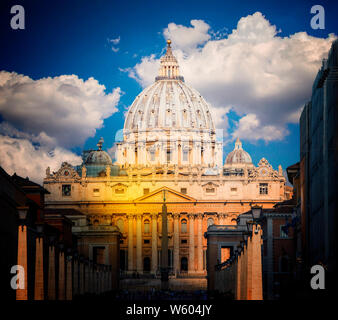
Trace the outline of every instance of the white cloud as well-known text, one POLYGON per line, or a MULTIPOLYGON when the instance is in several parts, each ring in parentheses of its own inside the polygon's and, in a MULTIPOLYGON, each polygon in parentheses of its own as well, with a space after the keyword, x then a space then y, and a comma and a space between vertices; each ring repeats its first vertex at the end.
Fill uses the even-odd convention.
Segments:
POLYGON ((50 150, 44 146, 35 146, 27 139, 19 139, 6 136, 0 135, 0 152, 1 156, 0 160, 0 164, 8 174, 12 175, 15 171, 19 176, 28 177, 33 181, 41 184, 47 167, 50 166, 51 170, 54 171, 58 170, 62 162, 66 161, 71 163, 74 165, 81 163, 81 157, 74 154, 66 149, 59 147, 50 150))
POLYGON ((115 51, 115 53, 119 51, 119 48, 115 46, 118 45, 120 42, 120 35, 118 38, 112 39, 108 39, 107 38, 108 42, 113 44, 111 48, 114 53, 115 51))
POLYGON ((110 93, 105 93, 105 86, 100 84, 93 77, 85 81, 79 78, 75 75, 63 75, 52 78, 43 78, 38 80, 34 80, 26 76, 12 72, 0 71, 0 113, 6 122, 7 122, 18 131, 37 136, 43 133, 54 141, 55 145, 66 147, 70 147, 82 145, 88 137, 94 136, 96 129, 103 127, 103 120, 119 110, 116 107, 119 101, 121 93, 120 88, 116 88, 110 93))
POLYGON ((175 49, 177 47, 184 51, 189 51, 196 48, 199 45, 203 44, 211 38, 210 34, 208 33, 210 26, 202 20, 190 20, 192 27, 187 27, 182 25, 178 25, 174 23, 169 23, 167 28, 163 32, 166 39, 171 39, 175 49))
POLYGON ((113 39, 109 39, 107 40, 115 45, 119 44, 120 40, 120 35, 118 38, 113 39))
MULTIPOLYGON (((299 32, 286 37, 279 36, 277 28, 268 21, 259 11, 240 19, 236 28, 224 39, 213 39, 208 36, 208 32, 212 33, 209 26, 201 20, 193 20, 199 23, 192 23, 193 28, 170 23, 163 33, 166 38, 170 36, 173 43, 174 53, 179 61, 181 72, 188 84, 195 88, 212 104, 214 108, 225 109, 229 107, 241 117, 249 116, 239 123, 238 131, 244 124, 249 127, 240 131, 247 134, 243 139, 261 139, 268 141, 283 139, 288 132, 285 126, 289 123, 298 123, 301 107, 310 98, 313 81, 324 57, 326 57, 332 42, 336 37, 332 34, 326 39, 313 37, 304 32, 299 32), (251 131, 247 128, 256 128, 251 123, 255 119, 259 122, 260 134, 251 131), (271 136, 265 136, 264 133, 273 132, 271 136)), ((132 68, 128 69, 129 75, 134 78, 144 87, 152 83, 157 73, 159 60, 153 55, 144 58, 132 68)), ((218 119, 218 127, 224 127, 218 119)))
POLYGON ((282 140, 284 136, 288 134, 288 132, 285 128, 273 125, 262 125, 260 121, 255 114, 247 114, 240 119, 238 123, 237 127, 233 133, 233 137, 237 137, 251 141, 255 141, 261 139, 267 141, 265 142, 282 140))
POLYGON ((23 75, 0 71, 0 113, 4 121, 0 125, 0 165, 11 174, 16 171, 19 175, 28 176, 40 183, 45 174, 45 169, 49 166, 56 170, 64 160, 76 164, 81 162, 81 158, 66 148, 83 145, 86 139, 95 135, 96 129, 101 128, 105 119, 118 111, 116 107, 119 101, 121 93, 120 88, 116 88, 109 93, 105 93, 106 87, 99 84, 93 77, 85 81, 74 75, 63 75, 58 77, 35 80, 23 75))

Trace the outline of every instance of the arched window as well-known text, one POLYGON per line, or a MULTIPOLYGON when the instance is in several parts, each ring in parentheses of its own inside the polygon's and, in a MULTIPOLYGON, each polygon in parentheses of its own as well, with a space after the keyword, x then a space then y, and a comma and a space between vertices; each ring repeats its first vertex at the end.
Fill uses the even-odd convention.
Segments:
POLYGON ((116 224, 122 234, 124 231, 124 223, 123 219, 119 218, 121 219, 118 219, 116 224))
POLYGON ((187 221, 186 219, 182 219, 181 222, 181 231, 182 233, 186 233, 187 231, 187 221))
POLYGON ((212 218, 208 218, 207 223, 207 227, 208 227, 214 224, 214 220, 212 218))
POLYGON ((150 222, 147 218, 145 221, 144 219, 144 233, 150 233, 150 222))

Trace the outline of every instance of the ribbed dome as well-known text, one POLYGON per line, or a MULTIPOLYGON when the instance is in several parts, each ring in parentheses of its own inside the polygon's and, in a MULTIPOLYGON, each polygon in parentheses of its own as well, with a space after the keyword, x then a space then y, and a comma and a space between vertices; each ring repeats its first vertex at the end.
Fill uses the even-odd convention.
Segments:
POLYGON ((90 151, 84 163, 87 165, 91 164, 94 165, 108 165, 112 164, 112 161, 108 153, 102 150, 93 150, 91 151, 90 151))
POLYGON ((252 162, 252 160, 249 154, 244 150, 243 150, 241 141, 237 137, 234 150, 229 153, 226 159, 226 164, 239 164, 237 163, 246 164, 251 164, 252 162))
POLYGON ((179 72, 179 65, 171 50, 171 41, 167 40, 167 52, 161 57, 159 72, 154 83, 142 91, 136 98, 128 110, 125 121, 123 133, 123 141, 117 143, 117 164, 125 167, 137 165, 143 166, 176 165, 182 166, 195 165, 207 167, 222 166, 222 142, 217 141, 215 129, 209 106, 200 94, 194 89, 185 84, 184 79, 179 72))
POLYGON ((146 88, 138 95, 129 109, 126 118, 124 129, 126 134, 137 129, 138 131, 169 128, 175 129, 184 128, 185 131, 190 128, 195 129, 203 129, 214 130, 214 126, 208 105, 201 95, 195 90, 186 85, 183 77, 179 75, 179 67, 176 58, 173 56, 170 45, 171 43, 169 39, 166 53, 161 59, 161 65, 159 71, 159 76, 155 78, 155 83, 146 88))
POLYGON ((84 160, 84 164, 87 165, 112 165, 112 161, 110 155, 109 157, 108 153, 102 150, 103 138, 101 138, 98 143, 97 146, 98 146, 98 150, 91 150, 86 153, 84 160))
POLYGON ((179 128, 208 129, 214 130, 214 126, 208 105, 201 95, 195 90, 187 86, 183 81, 177 80, 159 80, 144 90, 137 97, 130 108, 127 115, 125 125, 125 133, 128 130, 132 131, 136 129, 141 130, 172 128, 179 128))

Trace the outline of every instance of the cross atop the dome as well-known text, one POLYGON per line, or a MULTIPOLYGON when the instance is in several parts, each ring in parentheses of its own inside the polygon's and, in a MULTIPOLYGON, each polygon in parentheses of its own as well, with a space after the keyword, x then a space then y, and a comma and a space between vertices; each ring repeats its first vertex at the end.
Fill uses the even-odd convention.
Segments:
POLYGON ((102 136, 97 144, 99 152, 100 151, 102 150, 102 147, 104 140, 102 136))
POLYGON ((155 81, 162 80, 179 80, 184 81, 183 77, 179 75, 179 66, 176 57, 173 55, 171 47, 171 41, 169 38, 167 41, 167 46, 166 53, 161 57, 160 62, 159 74, 158 75, 155 79, 155 81))

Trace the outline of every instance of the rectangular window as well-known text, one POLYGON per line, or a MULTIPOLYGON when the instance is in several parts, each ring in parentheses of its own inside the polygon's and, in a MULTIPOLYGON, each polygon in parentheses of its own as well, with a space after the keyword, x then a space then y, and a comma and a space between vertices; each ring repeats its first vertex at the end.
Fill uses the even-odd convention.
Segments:
POLYGON ((215 193, 215 188, 206 188, 206 193, 215 193))
POLYGON ((259 187, 260 194, 265 195, 269 194, 268 193, 268 183, 261 183, 260 182, 259 187))
POLYGON ((62 185, 62 196, 71 196, 71 185, 69 184, 64 184, 66 185, 62 185))
POLYGON ((181 193, 186 194, 187 194, 187 188, 181 188, 181 193))
POLYGON ((187 244, 187 239, 182 239, 181 242, 181 244, 187 244))
POLYGON ((145 239, 144 242, 144 244, 149 244, 150 242, 150 240, 149 239, 145 239))
POLYGON ((150 155, 151 161, 155 161, 155 151, 150 151, 150 155))
POLYGON ((149 194, 149 188, 145 188, 144 187, 143 192, 144 195, 149 194))
POLYGON ((231 193, 236 193, 237 192, 237 188, 231 188, 231 193))
POLYGON ((98 188, 94 188, 93 191, 93 195, 95 196, 99 196, 100 194, 100 189, 98 188))
POLYGON ((124 189, 122 188, 116 188, 115 191, 116 194, 124 194, 124 189))

